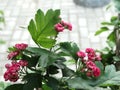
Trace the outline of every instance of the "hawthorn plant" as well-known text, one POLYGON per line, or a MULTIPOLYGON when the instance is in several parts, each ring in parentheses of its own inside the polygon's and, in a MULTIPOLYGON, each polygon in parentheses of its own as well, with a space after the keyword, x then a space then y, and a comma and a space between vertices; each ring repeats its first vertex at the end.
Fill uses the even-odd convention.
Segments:
POLYGON ((61 42, 57 43, 57 38, 59 33, 64 32, 64 30, 72 31, 72 26, 71 24, 64 21, 60 18, 60 10, 54 10, 50 9, 45 13, 41 10, 39 9, 35 15, 35 18, 31 20, 28 26, 28 30, 33 40, 37 46, 35 47, 31 47, 27 44, 23 43, 16 44, 12 47, 8 48, 8 53, 9 53, 7 57, 11 61, 10 65, 9 63, 5 65, 6 69, 6 71, 4 74, 5 81, 16 82, 15 85, 14 83, 6 87, 5 90, 97 90, 102 88, 103 90, 107 88, 108 87, 116 85, 120 85, 120 71, 116 71, 116 69, 114 65, 113 64, 109 65, 104 65, 103 63, 103 59, 100 54, 93 49, 88 47, 85 51, 80 50, 80 49, 76 43, 72 42, 61 42), (65 63, 67 62, 72 62, 75 67, 76 68, 72 69, 65 63))

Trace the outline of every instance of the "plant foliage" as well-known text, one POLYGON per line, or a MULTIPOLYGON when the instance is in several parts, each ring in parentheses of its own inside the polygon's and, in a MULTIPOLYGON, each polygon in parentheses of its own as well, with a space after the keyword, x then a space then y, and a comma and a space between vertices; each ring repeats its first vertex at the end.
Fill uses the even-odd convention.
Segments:
MULTIPOLYGON (((67 23, 63 21, 61 21, 60 14, 60 10, 55 10, 49 9, 46 13, 46 14, 41 10, 39 9, 35 15, 35 18, 31 20, 28 26, 28 30, 34 42, 36 43, 37 47, 30 47, 26 44, 23 43, 19 44, 15 44, 15 46, 9 48, 8 51, 8 59, 11 60, 11 64, 7 64, 4 66, 8 69, 7 70, 4 75, 5 80, 7 81, 16 82, 19 78, 23 82, 19 83, 13 84, 6 87, 2 84, 0 84, 2 88, 5 88, 4 90, 35 90, 33 89, 40 90, 38 89, 47 90, 94 90, 103 89, 107 87, 116 86, 120 85, 120 71, 116 71, 116 67, 112 64, 115 64, 113 63, 119 61, 119 57, 115 55, 114 50, 115 44, 114 40, 115 38, 115 33, 113 30, 110 34, 107 39, 108 39, 108 47, 101 51, 100 50, 101 56, 97 54, 95 50, 91 48, 86 48, 85 52, 81 51, 76 43, 72 42, 64 42, 56 43, 57 37, 57 35, 65 29, 72 30, 72 27, 70 23, 67 23), (69 67, 66 63, 67 62, 74 62, 73 66, 75 67, 73 68, 69 67)), ((119 22, 118 22, 116 17, 112 17, 110 22, 103 22, 102 24, 104 25, 100 30, 96 32, 96 35, 98 35, 102 33, 102 32, 109 31, 108 25, 118 25, 119 22)))

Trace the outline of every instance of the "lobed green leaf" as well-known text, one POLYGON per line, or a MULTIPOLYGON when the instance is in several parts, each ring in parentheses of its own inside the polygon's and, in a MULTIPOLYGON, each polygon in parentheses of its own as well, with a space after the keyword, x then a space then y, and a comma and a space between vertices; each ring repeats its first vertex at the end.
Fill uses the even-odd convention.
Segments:
POLYGON ((35 16, 35 20, 32 19, 30 22, 29 26, 28 24, 28 29, 30 33, 30 35, 31 35, 34 42, 39 46, 46 48, 50 48, 55 44, 56 40, 55 40, 57 36, 58 32, 54 29, 54 25, 58 23, 59 21, 60 23, 60 17, 59 19, 60 14, 60 10, 56 10, 54 11, 51 9, 48 10, 46 14, 44 14, 42 10, 39 9, 36 14, 35 16))

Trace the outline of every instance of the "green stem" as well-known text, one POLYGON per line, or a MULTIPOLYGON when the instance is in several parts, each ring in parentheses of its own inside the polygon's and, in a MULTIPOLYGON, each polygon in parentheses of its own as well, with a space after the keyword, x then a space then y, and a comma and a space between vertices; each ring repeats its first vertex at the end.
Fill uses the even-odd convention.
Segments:
MULTIPOLYGON (((117 56, 120 55, 120 39, 119 28, 119 24, 117 24, 114 28, 116 41, 116 54, 117 56)), ((120 14, 118 14, 118 21, 120 21, 120 14)))
MULTIPOLYGON (((118 21, 117 25, 115 25, 114 29, 115 33, 116 43, 116 48, 115 53, 116 51, 116 56, 120 56, 120 33, 119 29, 120 29, 119 25, 120 17, 120 12, 118 15, 118 21)), ((116 62, 115 66, 116 64, 116 69, 119 70, 120 70, 120 62, 116 62)))

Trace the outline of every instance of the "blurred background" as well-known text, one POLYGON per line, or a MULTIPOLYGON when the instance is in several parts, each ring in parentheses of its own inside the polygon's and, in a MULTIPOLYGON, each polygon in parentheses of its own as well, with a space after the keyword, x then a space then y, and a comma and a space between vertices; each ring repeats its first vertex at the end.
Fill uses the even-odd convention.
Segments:
POLYGON ((97 31, 100 27, 100 23, 103 21, 109 21, 110 17, 118 14, 111 8, 107 10, 106 11, 106 7, 110 4, 110 0, 0 0, 0 81, 4 81, 3 80, 2 76, 5 68, 4 67, 5 63, 9 62, 9 60, 7 60, 7 48, 17 43, 26 43, 30 45, 28 46, 33 46, 35 45, 30 36, 28 31, 27 30, 27 26, 31 18, 33 18, 35 13, 39 8, 43 10, 45 13, 48 9, 52 8, 53 9, 61 9, 61 16, 64 21, 69 22, 73 25, 73 29, 71 32, 67 31, 63 32, 65 33, 60 33, 59 37, 58 38, 59 41, 73 41, 77 43, 79 45, 80 49, 83 49, 84 50, 85 48, 90 47, 97 49, 100 49, 106 46, 105 42, 107 34, 108 33, 104 33, 99 36, 94 36, 96 30, 97 31))

